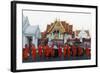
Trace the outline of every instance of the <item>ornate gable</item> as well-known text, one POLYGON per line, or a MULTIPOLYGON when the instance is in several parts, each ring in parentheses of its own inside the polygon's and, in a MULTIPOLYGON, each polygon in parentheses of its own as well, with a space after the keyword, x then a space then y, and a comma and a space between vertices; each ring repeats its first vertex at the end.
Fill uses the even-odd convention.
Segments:
MULTIPOLYGON (((54 30, 58 30, 62 33, 66 32, 65 31, 65 28, 63 26, 61 22, 56 20, 54 23, 52 23, 51 27, 50 25, 48 30, 47 28, 47 33, 50 33, 54 31, 54 30)), ((48 29, 48 26, 47 27, 48 29)))

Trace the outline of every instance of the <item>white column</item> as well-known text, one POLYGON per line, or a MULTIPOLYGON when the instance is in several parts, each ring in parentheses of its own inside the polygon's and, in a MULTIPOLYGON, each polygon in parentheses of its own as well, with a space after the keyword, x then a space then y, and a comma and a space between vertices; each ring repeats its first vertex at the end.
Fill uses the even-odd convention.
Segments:
POLYGON ((32 44, 34 44, 37 49, 37 47, 38 39, 36 38, 34 37, 36 36, 32 36, 32 44))

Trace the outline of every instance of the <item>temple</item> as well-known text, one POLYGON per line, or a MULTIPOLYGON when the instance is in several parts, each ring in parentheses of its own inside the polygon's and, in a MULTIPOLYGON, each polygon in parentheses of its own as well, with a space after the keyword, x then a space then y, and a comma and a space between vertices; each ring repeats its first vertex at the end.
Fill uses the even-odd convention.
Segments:
POLYGON ((64 21, 56 20, 52 23, 47 25, 46 34, 46 38, 48 38, 48 43, 60 44, 63 45, 65 43, 67 43, 67 39, 71 39, 73 34, 73 26, 66 22, 64 21))

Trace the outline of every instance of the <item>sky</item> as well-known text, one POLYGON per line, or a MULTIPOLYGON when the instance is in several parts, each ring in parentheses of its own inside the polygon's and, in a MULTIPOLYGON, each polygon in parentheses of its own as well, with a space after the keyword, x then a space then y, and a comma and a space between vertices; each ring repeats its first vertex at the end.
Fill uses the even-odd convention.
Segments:
POLYGON ((53 22, 57 19, 61 21, 65 21, 70 24, 73 25, 73 29, 74 31, 77 30, 83 30, 81 29, 86 30, 87 30, 91 31, 91 27, 92 21, 91 23, 92 17, 91 13, 85 14, 87 13, 80 13, 74 12, 76 13, 72 12, 74 13, 66 12, 57 12, 47 11, 49 12, 45 11, 32 11, 24 10, 23 13, 23 15, 28 17, 30 25, 39 25, 40 31, 42 32, 46 30, 47 24, 49 24, 53 22))

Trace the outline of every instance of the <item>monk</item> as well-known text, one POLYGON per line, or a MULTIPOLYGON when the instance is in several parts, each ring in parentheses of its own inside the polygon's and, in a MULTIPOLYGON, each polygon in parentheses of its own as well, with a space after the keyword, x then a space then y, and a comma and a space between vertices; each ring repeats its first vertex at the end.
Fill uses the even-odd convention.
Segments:
POLYGON ((64 58, 66 58, 67 54, 67 47, 65 45, 63 50, 64 52, 64 58))
POLYGON ((45 58, 46 56, 46 46, 44 46, 44 52, 43 50, 44 53, 45 58))
POLYGON ((76 46, 72 45, 72 56, 74 56, 74 58, 77 54, 77 50, 76 46))
POLYGON ((54 45, 53 43, 50 49, 51 49, 51 57, 54 57, 54 45))
POLYGON ((83 49, 82 48, 78 46, 78 56, 82 56, 83 53, 83 49))
POLYGON ((43 52, 42 48, 43 48, 40 44, 38 48, 38 52, 40 59, 42 56, 42 50, 43 52))
POLYGON ((48 43, 45 48, 45 55, 47 59, 48 59, 48 58, 50 54, 50 49, 48 45, 48 43))
POLYGON ((85 52, 87 57, 90 57, 91 53, 89 52, 92 51, 88 48, 86 48, 85 52))
POLYGON ((61 60, 62 56, 62 47, 61 49, 60 45, 58 45, 58 55, 60 58, 61 60))
POLYGON ((27 60, 29 56, 29 49, 27 44, 25 44, 25 48, 23 48, 23 60, 27 60))
POLYGON ((69 45, 66 45, 67 49, 67 57, 70 57, 71 55, 71 50, 69 45))
POLYGON ((35 45, 32 45, 32 59, 35 60, 36 60, 36 50, 35 45))

